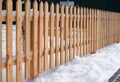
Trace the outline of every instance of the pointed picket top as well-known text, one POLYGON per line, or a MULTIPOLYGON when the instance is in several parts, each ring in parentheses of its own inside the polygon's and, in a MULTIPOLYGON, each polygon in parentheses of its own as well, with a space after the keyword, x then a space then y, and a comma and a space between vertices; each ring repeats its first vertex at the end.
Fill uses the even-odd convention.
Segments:
POLYGON ((77 15, 79 15, 79 6, 77 9, 77 15))
POLYGON ((65 11, 67 15, 68 13, 68 7, 67 5, 65 9, 67 9, 65 11))
POLYGON ((39 6, 40 12, 39 10, 40 14, 40 17, 43 16, 43 2, 41 1, 39 6))
POLYGON ((74 15, 76 15, 76 7, 74 7, 74 15))
POLYGON ((72 13, 73 9, 73 8, 71 5, 70 10, 70 15, 74 14, 72 13))
POLYGON ((61 9, 61 14, 64 14, 64 6, 62 4, 61 9))
POLYGON ((50 6, 50 11, 52 15, 54 12, 54 5, 53 2, 50 6))
POLYGON ((59 5, 57 3, 56 8, 56 14, 59 14, 59 5))
POLYGON ((45 10, 49 9, 48 8, 48 2, 45 2, 45 10))

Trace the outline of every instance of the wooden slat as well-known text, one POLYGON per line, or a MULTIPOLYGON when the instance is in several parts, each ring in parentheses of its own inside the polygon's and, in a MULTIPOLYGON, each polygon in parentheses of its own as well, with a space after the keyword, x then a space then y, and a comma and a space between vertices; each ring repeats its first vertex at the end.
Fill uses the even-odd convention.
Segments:
POLYGON ((42 17, 44 17, 43 8, 43 2, 41 2, 39 6, 40 11, 39 12, 39 22, 38 26, 39 24, 38 29, 38 37, 39 41, 38 39, 39 43, 38 41, 39 48, 39 52, 38 50, 39 53, 38 58, 39 56, 38 62, 39 60, 38 65, 38 73, 41 73, 42 71, 42 63, 44 62, 42 62, 43 48, 43 27, 44 23, 43 25, 44 18, 42 17))
POLYGON ((63 64, 65 62, 64 59, 64 51, 63 53, 64 47, 64 40, 63 42, 64 38, 64 6, 61 7, 61 11, 60 24, 60 45, 61 49, 60 54, 60 64, 63 64))
POLYGON ((86 43, 85 45, 86 41, 86 8, 84 6, 83 11, 83 55, 86 55, 86 43))
POLYGON ((81 20, 80 25, 80 45, 81 43, 80 50, 80 56, 83 56, 83 8, 81 6, 80 10, 81 8, 80 12, 81 10, 80 15, 81 15, 80 22, 81 20))
POLYGON ((45 5, 45 9, 44 16, 45 14, 44 21, 44 26, 45 32, 44 36, 45 36, 44 49, 45 50, 44 57, 45 58, 44 61, 44 69, 45 71, 48 70, 48 3, 46 1, 45 5))
POLYGON ((52 3, 50 7, 50 22, 51 20, 50 25, 50 68, 52 69, 54 66, 55 61, 54 60, 54 4, 52 3))
POLYGON ((87 15, 86 21, 87 25, 86 30, 87 36, 86 34, 87 38, 87 40, 86 41, 88 42, 86 42, 87 46, 86 50, 87 48, 87 55, 89 52, 89 16, 88 12, 89 14, 89 9, 87 7, 86 11, 86 15, 87 15))
POLYGON ((66 14, 65 19, 65 62, 67 63, 69 59, 68 50, 68 22, 69 24, 68 19, 68 6, 66 6, 65 11, 65 16, 66 14))
POLYGON ((73 22, 74 20, 74 25, 73 30, 74 28, 73 37, 74 38, 73 41, 74 45, 73 52, 73 56, 77 55, 76 54, 76 46, 75 48, 76 40, 76 7, 74 7, 74 18, 73 22))
POLYGON ((73 58, 73 51, 72 47, 73 43, 73 37, 72 39, 73 35, 72 26, 73 26, 72 22, 73 20, 73 16, 72 18, 73 13, 71 12, 73 12, 73 8, 71 6, 70 9, 70 58, 69 58, 71 62, 73 58))
POLYGON ((2 0, 0 0, 0 82, 2 82, 2 0))
POLYGON ((32 69, 33 67, 32 71, 33 69, 32 73, 32 77, 35 78, 37 76, 38 72, 38 12, 37 14, 38 10, 38 5, 36 0, 34 0, 33 7, 33 42, 32 40, 33 44, 33 61, 32 62, 33 66, 32 69))
POLYGON ((55 27, 56 27, 55 33, 56 37, 55 35, 56 39, 55 40, 56 42, 55 41, 56 45, 56 51, 55 55, 56 53, 55 58, 55 66, 58 66, 59 64, 59 5, 57 3, 56 8, 56 17, 55 21, 56 21, 55 27))
POLYGON ((22 4, 21 0, 18 0, 16 4, 16 14, 17 12, 16 20, 17 18, 16 25, 16 57, 17 55, 16 60, 16 82, 22 82, 22 4))
POLYGON ((7 2, 7 9, 6 7, 7 11, 7 19, 6 32, 6 57, 7 61, 6 59, 7 63, 6 74, 6 81, 8 82, 12 82, 12 2, 13 1, 9 0, 7 2))
POLYGON ((79 12, 80 14, 79 8, 78 6, 77 11, 77 33, 76 31, 77 35, 76 33, 77 39, 77 54, 75 55, 79 56, 80 51, 79 46, 79 26, 80 20, 79 22, 80 17, 78 16, 80 16, 79 12))
POLYGON ((30 2, 31 1, 27 0, 25 4, 25 60, 26 58, 25 67, 25 78, 28 79, 30 78, 30 2))

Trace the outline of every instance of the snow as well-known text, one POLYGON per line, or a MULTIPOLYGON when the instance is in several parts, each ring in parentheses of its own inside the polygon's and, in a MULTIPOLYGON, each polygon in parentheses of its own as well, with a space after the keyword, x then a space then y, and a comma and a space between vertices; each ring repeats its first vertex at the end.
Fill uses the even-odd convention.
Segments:
MULTIPOLYGON (((119 62, 120 56, 120 43, 118 44, 114 44, 97 51, 96 53, 91 55, 90 53, 88 56, 83 57, 79 58, 81 57, 76 57, 70 62, 66 64, 59 66, 54 69, 48 71, 41 74, 35 79, 34 80, 34 82, 108 82, 109 78, 120 68, 120 60, 119 62)), ((33 80, 31 81, 32 82, 33 82, 33 80)))
MULTIPOLYGON (((77 57, 77 56, 70 62, 66 64, 62 65, 59 66, 55 68, 42 73, 36 78, 32 80, 25 80, 24 75, 24 62, 22 68, 23 72, 22 81, 25 82, 108 82, 108 80, 120 67, 120 60, 119 62, 120 56, 120 43, 116 43, 99 50, 94 54, 89 54, 83 57, 77 57)), ((4 61, 6 58, 5 59, 6 55, 6 25, 2 25, 2 51, 3 63, 6 61, 4 61)), ((16 56, 15 52, 16 42, 16 36, 15 38, 16 32, 16 27, 17 26, 13 25, 13 57, 15 60, 14 56, 16 56)), ((13 69, 13 82, 16 82, 16 67, 14 64, 13 69)), ((6 69, 4 69, 2 70, 3 78, 3 82, 6 82, 6 69)))

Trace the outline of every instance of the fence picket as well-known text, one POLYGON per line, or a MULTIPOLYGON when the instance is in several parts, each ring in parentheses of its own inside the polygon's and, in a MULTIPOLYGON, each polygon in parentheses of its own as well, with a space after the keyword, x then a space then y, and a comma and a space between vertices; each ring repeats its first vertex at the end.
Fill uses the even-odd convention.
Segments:
POLYGON ((81 6, 80 10, 81 8, 80 12, 81 11, 80 13, 81 17, 80 22, 81 20, 80 25, 80 47, 81 45, 80 50, 80 56, 83 56, 83 8, 81 6))
POLYGON ((16 20, 17 18, 16 23, 16 57, 17 55, 16 60, 17 58, 16 63, 16 82, 22 82, 22 4, 21 0, 18 0, 16 4, 16 10, 17 16, 16 20))
POLYGON ((6 27, 6 54, 7 62, 6 75, 6 81, 8 82, 12 82, 12 75, 9 74, 12 74, 12 2, 13 1, 9 0, 7 2, 7 9, 6 7, 7 11, 7 19, 6 24, 7 22, 6 27))
POLYGON ((77 35, 76 33, 77 39, 77 54, 76 54, 78 57, 80 52, 79 49, 80 51, 79 46, 79 22, 80 24, 79 18, 80 20, 79 15, 80 17, 79 10, 79 6, 77 9, 77 33, 76 31, 77 35))
POLYGON ((73 31, 72 33, 73 26, 72 28, 73 24, 73 16, 71 15, 73 15, 72 11, 73 13, 73 9, 74 8, 70 7, 70 18, 69 16, 70 20, 70 35, 69 33, 70 37, 70 57, 69 55, 70 59, 69 57, 70 61, 73 59, 73 47, 72 49, 73 41, 73 37, 72 39, 73 35, 73 31))
POLYGON ((64 49, 64 40, 63 42, 64 38, 64 6, 62 4, 61 11, 60 24, 60 48, 61 46, 60 51, 60 64, 63 64, 64 62, 64 51, 63 53, 64 49))
POLYGON ((33 44, 33 57, 32 55, 33 60, 32 58, 32 63, 33 65, 31 69, 32 69, 32 73, 31 71, 32 74, 32 77, 35 78, 38 74, 38 68, 37 70, 38 66, 38 8, 37 10, 38 6, 37 2, 38 1, 34 0, 33 7, 33 42, 32 40, 33 44))
POLYGON ((65 62, 67 63, 69 59, 68 50, 68 6, 66 6, 65 11, 65 16, 66 14, 65 19, 65 62))
POLYGON ((74 7, 74 21, 73 19, 74 23, 73 32, 74 30, 73 35, 73 39, 74 45, 73 52, 74 54, 73 55, 75 58, 76 52, 76 7, 74 7))
POLYGON ((50 7, 50 68, 53 68, 54 66, 54 4, 52 3, 50 7))
POLYGON ((57 3, 56 8, 56 20, 55 18, 56 23, 55 28, 56 26, 56 40, 55 38, 56 42, 56 51, 55 55, 56 53, 55 58, 55 66, 58 66, 59 64, 59 5, 57 3))
POLYGON ((45 5, 44 16, 45 20, 44 18, 44 26, 45 31, 44 34, 45 32, 44 37, 45 35, 44 39, 45 37, 44 48, 45 52, 44 53, 44 70, 47 71, 48 69, 48 3, 46 1, 45 5))
POLYGON ((30 1, 28 0, 26 1, 25 10, 25 52, 26 62, 25 65, 26 63, 25 68, 25 78, 28 79, 30 78, 30 1))
POLYGON ((41 73, 42 71, 42 62, 43 48, 43 19, 44 21, 43 15, 44 17, 43 10, 43 2, 41 2, 39 6, 40 11, 39 12, 39 22, 38 26, 39 24, 38 29, 38 37, 39 41, 38 39, 39 43, 38 41, 39 49, 38 53, 39 52, 38 58, 39 56, 38 62, 39 60, 38 65, 38 73, 41 73))

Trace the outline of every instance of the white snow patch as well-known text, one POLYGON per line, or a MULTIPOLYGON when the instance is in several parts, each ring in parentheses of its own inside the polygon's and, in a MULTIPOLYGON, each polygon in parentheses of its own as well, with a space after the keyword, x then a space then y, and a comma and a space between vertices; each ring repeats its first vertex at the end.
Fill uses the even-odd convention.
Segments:
MULTIPOLYGON (((108 82, 109 78, 120 68, 120 60, 119 62, 120 56, 120 43, 118 44, 114 44, 105 48, 104 48, 100 50, 96 52, 98 53, 95 54, 80 58, 81 57, 75 57, 72 62, 70 62, 66 64, 60 66, 52 70, 50 70, 41 74, 35 79, 34 78, 34 82, 108 82)), ((33 82, 32 79, 31 82, 33 82)))

